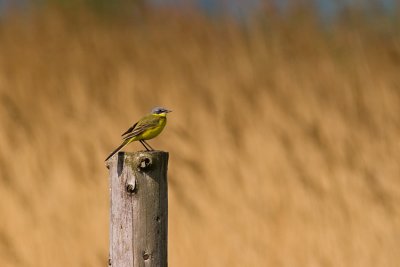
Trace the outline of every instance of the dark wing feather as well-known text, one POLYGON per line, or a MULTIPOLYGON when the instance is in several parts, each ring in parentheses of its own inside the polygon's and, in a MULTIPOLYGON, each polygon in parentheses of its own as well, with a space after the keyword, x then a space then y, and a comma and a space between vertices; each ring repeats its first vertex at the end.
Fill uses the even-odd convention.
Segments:
POLYGON ((155 127, 158 126, 160 118, 155 116, 149 115, 148 115, 135 124, 130 132, 126 133, 123 137, 124 140, 127 140, 133 137, 137 136, 141 134, 147 130, 155 127))
POLYGON ((137 121, 133 126, 132 126, 125 132, 120 136, 123 136, 131 132, 132 132, 132 131, 138 123, 137 121))

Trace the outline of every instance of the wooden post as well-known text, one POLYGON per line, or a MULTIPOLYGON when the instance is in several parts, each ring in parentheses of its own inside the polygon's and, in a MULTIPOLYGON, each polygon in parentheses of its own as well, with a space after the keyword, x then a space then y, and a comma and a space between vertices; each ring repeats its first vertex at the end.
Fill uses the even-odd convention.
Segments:
POLYGON ((139 151, 141 152, 129 153, 120 152, 117 156, 112 157, 107 163, 109 168, 111 204, 110 229, 110 247, 109 266, 116 267, 167 267, 167 234, 168 212, 167 179, 168 152, 159 151, 139 151))

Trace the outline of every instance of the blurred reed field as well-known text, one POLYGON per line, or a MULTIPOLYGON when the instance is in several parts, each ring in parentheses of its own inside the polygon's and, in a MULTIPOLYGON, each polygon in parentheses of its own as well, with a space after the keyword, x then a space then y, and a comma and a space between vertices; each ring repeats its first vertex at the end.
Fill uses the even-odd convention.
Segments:
MULTIPOLYGON (((349 16, 327 27, 318 22, 312 13, 293 12, 285 17, 258 18, 246 26, 234 21, 210 20, 198 14, 149 10, 138 19, 119 19, 103 18, 81 10, 73 14, 55 9, 38 9, 33 12, 2 17, 0 23, 0 184, 0 256, 2 266, 106 266, 108 257, 108 224, 109 216, 108 173, 103 160, 120 142, 120 134, 154 106, 160 105, 174 110, 163 133, 150 143, 153 147, 170 152, 169 173, 169 266, 386 266, 399 266, 400 228, 400 43, 398 23, 383 17, 370 20, 349 16)), ((141 144, 127 146, 128 151, 142 150, 141 144)))

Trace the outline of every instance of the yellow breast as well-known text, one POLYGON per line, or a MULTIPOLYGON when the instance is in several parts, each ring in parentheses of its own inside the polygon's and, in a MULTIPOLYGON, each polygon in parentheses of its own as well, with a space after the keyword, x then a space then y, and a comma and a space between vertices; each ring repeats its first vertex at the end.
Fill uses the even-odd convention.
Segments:
POLYGON ((147 130, 139 136, 138 136, 137 140, 148 140, 156 137, 157 136, 161 133, 165 126, 167 121, 166 116, 159 116, 160 118, 157 126, 153 128, 147 130))

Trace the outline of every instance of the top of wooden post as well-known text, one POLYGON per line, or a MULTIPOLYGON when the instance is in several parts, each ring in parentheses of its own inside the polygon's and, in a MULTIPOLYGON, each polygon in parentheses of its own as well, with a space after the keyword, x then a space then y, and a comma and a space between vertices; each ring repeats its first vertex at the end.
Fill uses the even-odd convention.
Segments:
POLYGON ((147 151, 143 150, 145 151, 127 152, 121 151, 119 152, 108 160, 106 162, 106 167, 109 168, 109 167, 112 163, 116 161, 118 162, 124 160, 128 161, 126 163, 134 164, 131 166, 134 167, 138 170, 140 169, 144 169, 151 166, 153 162, 153 159, 157 157, 167 156, 168 158, 169 153, 164 151, 158 150, 147 151))

